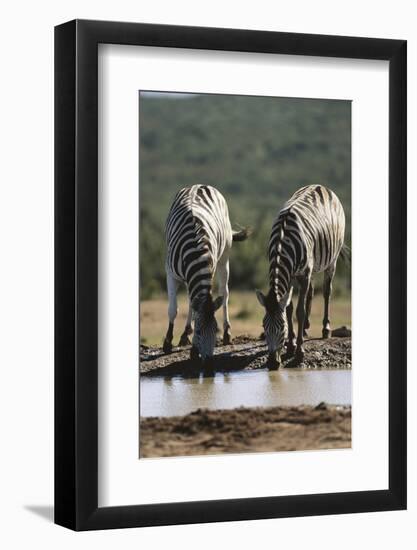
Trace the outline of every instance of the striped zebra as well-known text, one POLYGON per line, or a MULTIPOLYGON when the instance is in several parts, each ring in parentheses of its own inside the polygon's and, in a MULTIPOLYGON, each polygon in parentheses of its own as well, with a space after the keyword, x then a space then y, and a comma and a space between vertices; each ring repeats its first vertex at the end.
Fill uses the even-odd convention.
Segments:
POLYGON ((221 193, 213 187, 204 185, 195 185, 180 190, 175 197, 168 216, 165 230, 167 247, 166 270, 169 305, 168 310, 169 324, 163 346, 164 353, 169 353, 172 349, 174 321, 177 314, 177 291, 180 281, 186 284, 189 297, 189 309, 185 328, 179 343, 180 347, 191 343, 188 338, 193 332, 191 324, 194 318, 194 331, 190 358, 195 359, 200 355, 203 360, 212 357, 216 340, 217 325, 214 312, 223 305, 223 344, 229 344, 231 339, 230 323, 228 313, 228 304, 229 254, 233 241, 241 241, 247 238, 248 232, 244 230, 237 232, 232 231, 227 204, 221 193), (216 270, 218 279, 220 296, 214 299, 212 295, 213 281, 216 270))
POLYGON ((260 290, 255 291, 259 302, 265 309, 263 324, 271 364, 276 367, 281 363, 280 355, 284 345, 285 334, 288 330, 287 356, 295 355, 297 361, 301 361, 304 356, 303 339, 309 326, 309 319, 313 294, 312 273, 324 272, 323 294, 324 298, 323 338, 328 338, 330 334, 329 303, 334 275, 338 258, 344 247, 345 217, 343 207, 334 192, 321 185, 311 185, 297 190, 280 211, 273 224, 269 242, 269 292, 265 297, 260 290), (292 318, 293 314, 292 293, 295 279, 299 285, 299 297, 296 312, 298 331, 295 347, 295 335, 292 318))

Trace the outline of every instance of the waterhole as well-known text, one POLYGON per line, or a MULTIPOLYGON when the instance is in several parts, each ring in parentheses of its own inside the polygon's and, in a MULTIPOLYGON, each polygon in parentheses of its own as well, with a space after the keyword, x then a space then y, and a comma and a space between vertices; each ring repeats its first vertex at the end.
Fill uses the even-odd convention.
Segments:
POLYGON ((170 378, 156 377, 140 377, 140 413, 142 417, 157 416, 178 416, 187 414, 199 408, 218 409, 230 409, 238 407, 255 407, 316 405, 322 402, 335 405, 351 405, 351 371, 346 369, 324 370, 291 369, 275 371, 251 371, 224 373, 216 373, 214 377, 184 378, 179 376, 170 378))

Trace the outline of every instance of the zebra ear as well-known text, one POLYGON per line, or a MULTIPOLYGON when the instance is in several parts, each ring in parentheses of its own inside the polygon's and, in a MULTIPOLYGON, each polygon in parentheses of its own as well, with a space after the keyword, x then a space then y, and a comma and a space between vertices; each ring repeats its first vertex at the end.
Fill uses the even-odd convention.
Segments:
POLYGON ((264 295, 260 290, 257 289, 255 290, 256 294, 258 300, 261 305, 261 306, 266 307, 266 299, 264 295))
POLYGON ((214 300, 213 305, 214 311, 218 310, 223 304, 223 296, 219 296, 214 300))

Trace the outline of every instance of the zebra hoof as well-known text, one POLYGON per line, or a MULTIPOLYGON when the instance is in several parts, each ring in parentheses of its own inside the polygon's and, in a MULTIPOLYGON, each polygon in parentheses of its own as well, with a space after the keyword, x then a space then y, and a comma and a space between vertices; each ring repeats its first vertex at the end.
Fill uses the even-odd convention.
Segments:
POLYGON ((188 345, 191 345, 191 343, 190 339, 189 339, 187 334, 182 334, 178 345, 180 346, 178 347, 184 347, 188 345))
POLYGON ((326 328, 325 327, 322 331, 322 337, 323 339, 327 339, 330 338, 331 334, 331 330, 326 328))
POLYGON ((223 337, 223 345, 230 345, 231 343, 231 336, 230 332, 226 332, 225 330, 223 337))
POLYGON ((286 356, 289 358, 294 356, 296 348, 292 342, 288 342, 286 349, 286 356))
POLYGON ((277 352, 273 352, 275 353, 270 353, 268 357, 268 369, 271 370, 278 370, 281 365, 281 362, 280 357, 277 352))
POLYGON ((172 349, 173 347, 171 342, 165 339, 163 345, 163 352, 166 354, 168 354, 172 352, 172 349))
POLYGON ((190 358, 193 362, 194 361, 199 359, 199 354, 198 349, 194 346, 193 345, 190 351, 190 358))
POLYGON ((301 347, 297 347, 296 350, 295 354, 295 358, 298 363, 300 363, 303 361, 305 354, 304 349, 301 347))

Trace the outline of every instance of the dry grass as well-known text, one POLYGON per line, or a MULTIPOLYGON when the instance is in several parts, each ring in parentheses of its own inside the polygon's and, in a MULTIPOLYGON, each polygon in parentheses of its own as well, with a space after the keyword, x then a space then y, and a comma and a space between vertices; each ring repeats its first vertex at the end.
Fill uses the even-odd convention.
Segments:
MULTIPOLYGON (((262 323, 263 311, 257 300, 254 292, 246 292, 236 291, 231 293, 229 304, 229 312, 232 328, 232 335, 248 334, 253 337, 258 337, 262 330, 262 323)), ((168 304, 166 296, 156 299, 141 301, 140 310, 140 342, 148 345, 160 345, 163 340, 168 324, 167 310, 168 304)), ((351 303, 348 297, 331 299, 330 314, 332 329, 344 325, 351 326, 351 303)), ((314 298, 312 308, 310 336, 315 337, 321 336, 323 309, 323 297, 318 293, 314 298)), ((178 295, 179 310, 175 324, 174 337, 174 343, 177 343, 184 328, 188 310, 188 300, 186 294, 178 295)), ((222 311, 218 310, 217 317, 219 327, 222 327, 222 311)))

